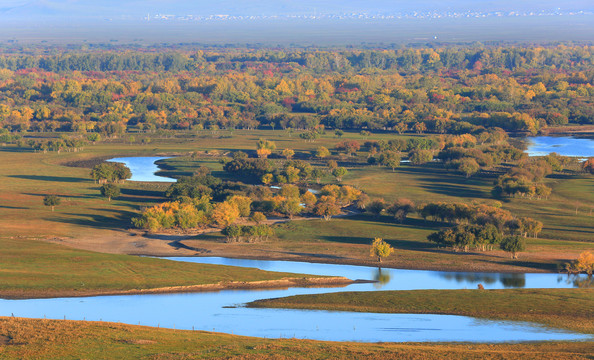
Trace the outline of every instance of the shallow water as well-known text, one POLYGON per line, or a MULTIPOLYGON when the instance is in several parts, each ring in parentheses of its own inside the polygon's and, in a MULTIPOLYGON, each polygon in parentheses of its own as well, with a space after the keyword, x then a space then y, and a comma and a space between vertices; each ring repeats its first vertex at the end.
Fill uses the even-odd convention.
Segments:
POLYGON ((132 171, 132 177, 128 180, 134 181, 157 182, 176 182, 176 179, 155 175, 159 170, 158 166, 154 163, 157 161, 170 158, 168 157, 123 157, 119 158, 114 158, 106 161, 123 163, 132 171))
MULTIPOLYGON (((504 288, 509 274, 452 273, 408 270, 382 269, 384 284, 382 288, 375 284, 355 284, 344 287, 322 288, 298 288, 267 290, 232 290, 204 293, 112 296, 73 298, 18 300, 0 300, 0 315, 24 317, 111 321, 160 327, 214 331, 243 335, 274 338, 289 337, 336 341, 396 342, 413 341, 468 341, 483 342, 561 340, 576 340, 591 339, 589 335, 575 334, 525 323, 482 320, 461 316, 417 314, 383 314, 324 311, 246 308, 241 305, 259 299, 304 294, 351 291, 404 290, 427 288, 446 289, 474 288, 479 281, 487 288, 504 288)), ((378 276, 378 269, 367 267, 274 261, 246 260, 218 258, 171 258, 177 260, 204 263, 247 266, 264 269, 323 275, 338 275, 356 279, 372 280, 378 276)), ((523 280, 507 282, 507 287, 573 287, 574 283, 567 277, 554 274, 519 274, 512 277, 523 280)))
POLYGON ((564 156, 572 156, 585 158, 594 156, 594 140, 590 138, 564 137, 541 136, 537 137, 532 137, 526 138, 530 143, 526 152, 531 156, 543 156, 548 154, 554 152, 564 156))

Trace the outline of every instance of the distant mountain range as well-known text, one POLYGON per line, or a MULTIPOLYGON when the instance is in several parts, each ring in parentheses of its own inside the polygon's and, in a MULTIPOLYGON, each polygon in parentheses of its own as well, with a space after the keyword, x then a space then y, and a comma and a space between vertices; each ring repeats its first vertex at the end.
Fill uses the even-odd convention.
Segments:
POLYGON ((462 12, 467 10, 484 12, 501 11, 505 12, 516 11, 525 12, 547 10, 553 10, 559 8, 564 11, 594 11, 594 0, 571 0, 567 1, 549 0, 446 0, 320 0, 207 0, 90 0, 1 0, 0 5, 0 20, 28 20, 35 21, 41 18, 66 19, 141 18, 149 14, 197 15, 268 16, 312 15, 316 14, 327 15, 335 15, 349 13, 364 13, 387 14, 434 11, 441 12, 462 12))

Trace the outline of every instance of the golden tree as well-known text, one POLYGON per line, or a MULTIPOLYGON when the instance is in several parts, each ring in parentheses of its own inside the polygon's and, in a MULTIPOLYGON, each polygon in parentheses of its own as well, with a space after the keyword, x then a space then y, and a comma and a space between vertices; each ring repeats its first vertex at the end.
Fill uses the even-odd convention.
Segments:
POLYGON ((382 263, 382 258, 387 257, 391 254, 393 253, 394 249, 387 243, 381 238, 375 238, 371 245, 370 254, 370 256, 375 257, 377 257, 378 261, 378 262, 382 263))

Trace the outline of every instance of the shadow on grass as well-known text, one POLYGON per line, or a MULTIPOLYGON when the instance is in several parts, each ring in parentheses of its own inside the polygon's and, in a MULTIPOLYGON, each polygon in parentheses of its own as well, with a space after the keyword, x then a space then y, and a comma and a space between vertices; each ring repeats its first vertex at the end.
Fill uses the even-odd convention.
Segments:
POLYGON ((175 250, 184 249, 196 252, 196 253, 205 254, 211 253, 211 251, 203 248, 200 248, 189 246, 178 240, 170 242, 167 244, 175 249, 175 250))
POLYGON ((47 181, 56 182, 89 182, 93 180, 87 178, 71 177, 48 176, 32 175, 8 175, 8 177, 23 179, 30 180, 47 181))
POLYGON ((477 260, 484 262, 493 264, 508 265, 517 267, 521 267, 529 269, 536 269, 550 271, 557 271, 557 263, 542 263, 530 261, 524 261, 520 259, 513 260, 513 259, 499 261, 485 260, 477 260))
MULTIPOLYGON (((102 198, 101 194, 97 190, 97 194, 79 195, 71 195, 57 194, 57 196, 63 199, 97 199, 102 198)), ((43 197, 49 194, 45 193, 23 193, 23 195, 34 196, 43 197)))
POLYGON ((6 209, 10 209, 21 210, 28 209, 30 208, 24 207, 20 207, 8 206, 0 205, 0 208, 6 209))
POLYGON ((433 193, 455 197, 485 198, 490 198, 490 193, 470 188, 465 185, 453 184, 449 184, 442 182, 437 183, 434 179, 425 179, 427 183, 419 186, 433 193))
POLYGON ((445 222, 429 220, 425 220, 418 218, 407 217, 403 222, 397 221, 394 217, 386 215, 381 215, 377 216, 366 213, 344 217, 340 217, 341 220, 352 221, 364 221, 376 223, 387 224, 392 224, 399 227, 410 227, 429 230, 437 230, 444 227, 449 227, 453 226, 452 224, 445 222))
POLYGON ((65 218, 63 217, 56 217, 47 219, 51 221, 82 226, 100 229, 106 229, 118 231, 125 231, 125 229, 130 227, 131 223, 131 217, 136 214, 129 212, 123 212, 114 210, 111 212, 115 213, 115 217, 95 214, 91 214, 82 216, 77 213, 62 213, 70 217, 65 218))

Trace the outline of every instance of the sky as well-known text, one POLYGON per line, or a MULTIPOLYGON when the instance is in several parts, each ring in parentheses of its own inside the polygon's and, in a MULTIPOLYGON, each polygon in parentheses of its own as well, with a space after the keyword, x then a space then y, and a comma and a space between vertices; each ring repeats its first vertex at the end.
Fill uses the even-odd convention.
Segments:
POLYGON ((557 41, 570 40, 585 41, 594 40, 594 0, 386 0, 126 0, 0 0, 0 41, 112 41, 171 42, 186 41, 235 43, 266 42, 312 44, 318 43, 401 42, 435 39, 452 41, 516 40, 520 41, 545 40, 557 41), (502 19, 493 17, 464 19, 447 16, 443 19, 375 19, 368 17, 331 20, 328 15, 356 14, 385 15, 422 13, 428 11, 443 14, 470 11, 485 13, 500 11, 507 14, 513 11, 522 13, 543 11, 550 12, 562 12, 563 16, 537 16, 502 19), (179 18, 188 15, 200 16, 221 15, 257 17, 251 20, 201 21, 184 21, 179 18), (176 16, 176 20, 160 21, 155 17, 159 14, 176 16), (285 21, 288 16, 307 16, 310 18, 285 21), (581 10, 587 15, 566 15, 581 10), (284 20, 274 19, 275 15, 284 20))
POLYGON ((483 11, 525 11, 560 8, 568 10, 594 10, 594 2, 590 0, 573 0, 563 1, 555 0, 449 0, 445 1, 427 0, 294 0, 221 0, 215 1, 193 0, 28 0, 1 0, 0 5, 0 13, 3 18, 14 18, 29 17, 33 20, 38 17, 68 17, 72 16, 93 18, 131 16, 142 16, 146 13, 158 13, 178 15, 204 15, 223 14, 249 16, 258 15, 295 15, 319 13, 332 14, 355 12, 372 12, 376 13, 422 11, 432 10, 441 11, 462 11, 466 10, 483 11))

